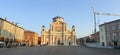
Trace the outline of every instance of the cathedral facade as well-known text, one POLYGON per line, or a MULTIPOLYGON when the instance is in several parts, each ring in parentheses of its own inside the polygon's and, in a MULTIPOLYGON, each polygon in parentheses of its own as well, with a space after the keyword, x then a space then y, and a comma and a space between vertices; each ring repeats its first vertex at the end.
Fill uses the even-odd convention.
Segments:
POLYGON ((53 21, 50 25, 50 27, 48 31, 44 25, 42 26, 41 37, 41 44, 44 45, 51 45, 55 46, 56 45, 76 45, 76 34, 75 27, 73 24, 72 29, 73 30, 69 30, 67 27, 67 24, 64 22, 64 18, 57 16, 58 17, 54 17, 53 20, 53 21))

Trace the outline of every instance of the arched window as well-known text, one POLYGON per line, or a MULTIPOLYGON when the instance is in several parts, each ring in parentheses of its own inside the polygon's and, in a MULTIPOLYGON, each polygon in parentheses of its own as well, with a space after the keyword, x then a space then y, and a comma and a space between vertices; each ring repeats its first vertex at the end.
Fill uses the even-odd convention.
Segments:
POLYGON ((57 32, 60 32, 60 28, 59 29, 58 27, 57 32))

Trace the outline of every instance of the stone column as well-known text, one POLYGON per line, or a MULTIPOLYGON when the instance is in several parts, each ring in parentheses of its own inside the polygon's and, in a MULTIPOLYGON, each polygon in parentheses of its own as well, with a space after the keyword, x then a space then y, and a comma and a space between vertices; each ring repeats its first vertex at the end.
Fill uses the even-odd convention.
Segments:
POLYGON ((64 34, 64 45, 66 45, 66 36, 64 34))
POLYGON ((48 41, 50 41, 50 45, 52 45, 53 39, 53 29, 54 29, 52 24, 50 24, 50 35, 49 33, 50 37, 49 36, 50 40, 48 41))
POLYGON ((50 45, 53 45, 53 42, 52 44, 53 40, 53 35, 50 35, 50 45))
POLYGON ((72 32, 71 39, 71 45, 74 45, 74 36, 72 32))

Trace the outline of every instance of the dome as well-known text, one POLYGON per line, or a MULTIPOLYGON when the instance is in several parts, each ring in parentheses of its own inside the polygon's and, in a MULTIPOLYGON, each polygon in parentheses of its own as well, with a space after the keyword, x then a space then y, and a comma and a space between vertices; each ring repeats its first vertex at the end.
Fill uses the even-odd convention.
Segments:
POLYGON ((53 22, 58 22, 59 21, 63 22, 64 20, 65 19, 59 16, 57 16, 53 18, 53 22))
POLYGON ((43 28, 46 26, 42 25, 43 28))

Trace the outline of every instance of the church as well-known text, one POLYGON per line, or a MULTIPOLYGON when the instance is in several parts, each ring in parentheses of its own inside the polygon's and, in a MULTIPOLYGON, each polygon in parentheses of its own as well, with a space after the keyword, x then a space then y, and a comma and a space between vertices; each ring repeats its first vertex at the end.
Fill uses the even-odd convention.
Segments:
POLYGON ((60 45, 76 45, 76 35, 75 26, 74 25, 70 28, 73 30, 69 30, 67 27, 67 25, 64 21, 64 18, 57 16, 53 18, 53 22, 51 24, 50 22, 50 27, 48 31, 44 25, 40 28, 42 29, 41 32, 41 45, 51 45, 55 46, 60 45))

